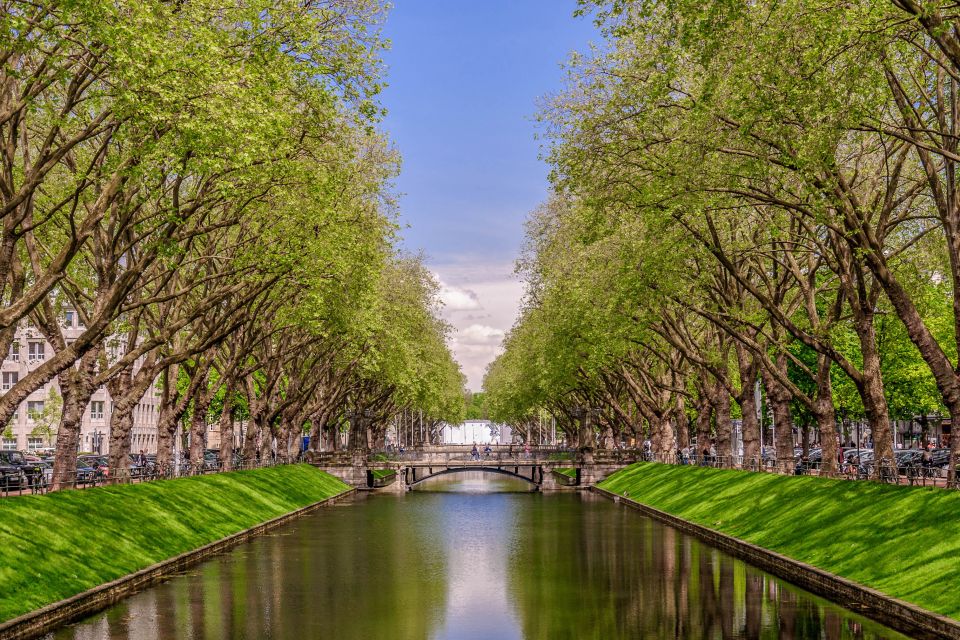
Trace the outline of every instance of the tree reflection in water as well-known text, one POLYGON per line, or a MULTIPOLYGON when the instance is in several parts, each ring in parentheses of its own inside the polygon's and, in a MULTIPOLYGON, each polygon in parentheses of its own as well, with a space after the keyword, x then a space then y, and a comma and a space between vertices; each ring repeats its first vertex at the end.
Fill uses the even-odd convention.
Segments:
POLYGON ((334 638, 338 640, 519 639, 529 640, 646 638, 843 639, 903 638, 895 633, 771 577, 637 513, 587 494, 532 494, 522 481, 477 472, 445 475, 407 495, 380 495, 324 510, 203 564, 192 572, 127 599, 103 613, 50 636, 59 640, 190 640, 334 638))
POLYGON ((593 496, 545 495, 534 498, 518 517, 511 558, 510 590, 523 626, 523 637, 529 640, 568 638, 687 638, 800 639, 821 638, 827 640, 898 638, 905 637, 772 577, 666 526, 593 496))
POLYGON ((189 640, 336 638, 340 640, 368 640, 376 638, 433 638, 443 621, 447 588, 445 556, 438 552, 434 535, 440 513, 433 509, 408 510, 402 500, 376 498, 326 509, 214 559, 181 576, 126 599, 105 612, 48 636, 52 640, 189 640))

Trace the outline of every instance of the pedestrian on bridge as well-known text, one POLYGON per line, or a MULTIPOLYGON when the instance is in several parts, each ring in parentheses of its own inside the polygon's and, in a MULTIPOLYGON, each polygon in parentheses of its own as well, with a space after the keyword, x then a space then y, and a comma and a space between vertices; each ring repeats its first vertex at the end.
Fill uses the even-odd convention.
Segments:
POLYGON ((479 450, 476 443, 474 443, 471 452, 471 456, 474 461, 478 461, 480 459, 479 450))

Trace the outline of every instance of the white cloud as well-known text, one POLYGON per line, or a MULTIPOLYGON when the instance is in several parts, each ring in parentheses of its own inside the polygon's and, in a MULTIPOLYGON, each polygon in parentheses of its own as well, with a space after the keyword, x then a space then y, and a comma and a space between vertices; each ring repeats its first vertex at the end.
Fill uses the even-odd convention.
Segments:
POLYGON ((454 341, 460 344, 487 345, 499 345, 502 341, 505 334, 504 330, 485 325, 477 324, 472 324, 464 328, 458 330, 454 341))
POLYGON ((482 308, 476 293, 468 289, 458 287, 449 285, 440 280, 440 287, 439 296, 444 306, 445 311, 465 311, 481 309, 482 308))
POLYGON ((444 316, 454 329, 451 339, 451 349, 467 378, 468 388, 480 391, 486 367, 502 351, 502 342, 506 332, 511 328, 517 316, 523 292, 523 285, 513 274, 512 264, 493 265, 477 263, 467 265, 461 264, 441 266, 435 266, 441 286, 441 298, 445 303, 444 316), (461 312, 482 309, 482 314, 461 312))

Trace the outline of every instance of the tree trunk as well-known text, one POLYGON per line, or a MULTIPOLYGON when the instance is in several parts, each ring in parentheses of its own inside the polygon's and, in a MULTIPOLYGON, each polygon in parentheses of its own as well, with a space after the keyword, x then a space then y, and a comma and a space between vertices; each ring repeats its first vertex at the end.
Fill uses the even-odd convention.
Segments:
POLYGON ((157 459, 158 471, 171 468, 173 463, 174 449, 174 439, 177 421, 176 412, 176 381, 179 375, 179 365, 173 365, 162 371, 162 378, 161 393, 157 423, 157 459))
POLYGON ((117 383, 109 387, 114 401, 110 425, 110 447, 109 462, 111 482, 126 482, 129 478, 129 472, 132 431, 134 421, 133 412, 147 391, 154 383, 156 371, 151 357, 151 362, 142 366, 135 376, 131 376, 129 368, 118 376, 117 383))
POLYGON ((208 411, 215 392, 209 388, 209 381, 201 383, 201 389, 194 399, 193 412, 191 416, 190 427, 189 460, 193 469, 197 469, 203 462, 206 442, 207 420, 208 411))
POLYGON ((77 457, 82 421, 89 397, 81 398, 70 386, 62 386, 63 411, 57 433, 53 476, 51 490, 57 490, 74 488, 76 483, 77 457))
MULTIPOLYGON (((792 398, 791 393, 776 377, 763 369, 763 381, 766 389, 768 402, 773 412, 775 436, 774 441, 778 469, 783 473, 788 473, 794 466, 794 449, 791 414, 789 404, 792 398)), ((776 357, 774 364, 785 376, 787 365, 785 355, 781 354, 776 357)))
POLYGON ((895 461, 893 451, 892 432, 881 374, 879 354, 877 349, 875 331, 871 314, 854 324, 859 338, 863 358, 862 383, 858 388, 861 396, 866 415, 870 425, 874 448, 875 477, 879 478, 881 463, 885 458, 894 469, 895 461))
POLYGON ((96 390, 94 375, 101 348, 99 347, 86 353, 81 359, 78 367, 68 369, 61 376, 60 382, 62 402, 62 416, 57 431, 52 485, 51 490, 75 488, 76 480, 77 457, 83 418, 91 397, 96 390))
POLYGON ((677 435, 677 448, 681 449, 689 447, 690 442, 690 438, 688 420, 685 408, 685 403, 682 395, 678 400, 677 406, 673 414, 675 422, 675 431, 677 435))
POLYGON ((832 399, 832 384, 830 378, 830 359, 826 356, 818 355, 817 390, 816 397, 813 404, 810 408, 816 422, 821 441, 822 457, 821 473, 828 476, 836 475, 838 468, 838 458, 837 435, 835 415, 832 399))
POLYGON ((350 420, 350 428, 348 436, 348 449, 352 451, 364 450, 365 431, 362 424, 363 419, 359 411, 355 410, 350 420))
POLYGON ((740 378, 740 390, 735 399, 741 411, 742 421, 742 428, 744 467, 759 469, 761 465, 760 436, 760 430, 757 414, 755 387, 760 365, 756 357, 749 353, 747 349, 738 343, 736 349, 740 378))
POLYGON ((220 457, 221 467, 223 471, 233 471, 234 435, 234 381, 232 377, 227 379, 222 411, 219 422, 219 428, 221 439, 220 457))
POLYGON ((330 451, 334 452, 338 452, 342 450, 341 431, 339 420, 327 426, 330 440, 330 451))
POLYGON ((273 461, 274 450, 273 449, 273 441, 276 436, 275 427, 271 424, 265 424, 260 431, 260 446, 257 451, 259 455, 261 464, 268 461, 273 461))
POLYGON ((960 405, 948 406, 951 420, 950 444, 951 458, 948 467, 948 482, 952 487, 956 480, 957 467, 960 462, 960 405))
POLYGON ((309 444, 308 449, 310 454, 314 455, 320 452, 328 449, 328 442, 326 425, 327 411, 322 410, 314 413, 310 418, 309 444))
POLYGON ((161 470, 165 469, 172 472, 174 461, 174 441, 176 434, 178 420, 170 414, 173 412, 169 409, 161 408, 158 419, 157 452, 157 464, 161 470))
POLYGON ((133 421, 133 406, 121 405, 114 402, 114 408, 111 414, 109 440, 110 444, 109 461, 109 480, 111 484, 129 482, 129 455, 131 444, 133 421))
POLYGON ((716 424, 716 448, 720 461, 721 466, 732 466, 733 447, 732 438, 731 398, 723 386, 717 385, 717 391, 713 401, 716 424))
POLYGON ((672 411, 664 415, 659 421, 659 458, 662 463, 675 463, 677 451, 677 440, 671 418, 672 411))
POLYGON ((696 456, 700 459, 706 455, 708 455, 711 439, 713 406, 708 395, 705 392, 698 400, 696 405, 697 415, 695 423, 697 438, 697 447, 696 456))
MULTIPOLYGON (((880 251, 867 250, 863 253, 867 264, 879 282, 903 324, 911 341, 917 348, 932 373, 944 403, 950 414, 954 430, 951 434, 952 461, 949 467, 949 478, 952 483, 955 474, 954 465, 960 450, 960 378, 954 365, 922 318, 910 295, 889 269, 880 251)), ((960 287, 954 278, 954 289, 955 323, 957 327, 957 343, 960 343, 960 314, 955 310, 960 301, 956 293, 960 287)), ((951 263, 960 262, 960 250, 950 251, 951 263)), ((948 235, 948 242, 960 243, 960 234, 952 238, 948 235)))

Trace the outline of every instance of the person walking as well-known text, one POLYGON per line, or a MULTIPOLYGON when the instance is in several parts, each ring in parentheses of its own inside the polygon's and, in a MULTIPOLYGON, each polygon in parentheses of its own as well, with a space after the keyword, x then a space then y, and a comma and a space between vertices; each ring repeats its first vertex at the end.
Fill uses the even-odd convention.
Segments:
POLYGON ((474 443, 471 452, 471 456, 472 460, 476 461, 479 460, 479 451, 476 443, 474 443))

